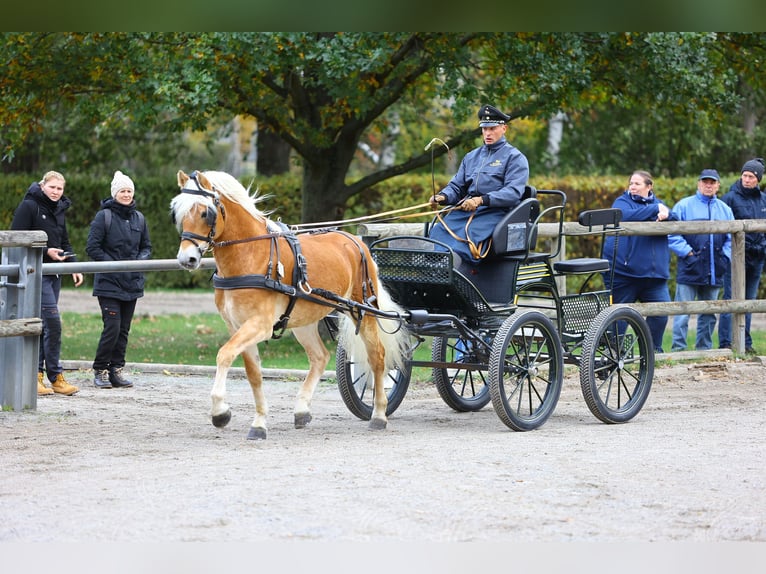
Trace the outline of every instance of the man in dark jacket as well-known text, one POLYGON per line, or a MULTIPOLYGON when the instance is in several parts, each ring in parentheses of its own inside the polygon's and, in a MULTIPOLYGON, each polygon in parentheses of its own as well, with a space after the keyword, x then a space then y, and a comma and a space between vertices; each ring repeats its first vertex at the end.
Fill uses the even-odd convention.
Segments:
MULTIPOLYGON (((28 189, 24 198, 15 211, 11 229, 16 230, 41 230, 47 233, 47 242, 43 257, 43 263, 76 261, 66 228, 65 212, 71 205, 71 200, 64 194, 65 180, 63 175, 55 171, 48 171, 40 182, 33 183, 28 189)), ((41 307, 41 316, 43 323, 43 332, 40 339, 38 371, 38 396, 44 396, 56 393, 70 396, 78 392, 78 387, 70 384, 65 380, 60 359, 62 326, 58 305, 62 278, 58 275, 43 275, 42 280, 41 307), (44 370, 52 387, 47 387, 44 382, 44 370)), ((79 272, 72 275, 76 287, 82 284, 83 276, 79 272)))
MULTIPOLYGON (((765 162, 763 158, 755 158, 748 161, 743 165, 740 178, 733 184, 722 199, 732 210, 735 219, 766 219, 766 195, 761 190, 759 185, 764 173, 765 162)), ((745 234, 745 299, 752 300, 757 298, 760 280, 766 258, 766 234, 761 232, 745 234)), ((719 331, 719 348, 732 348, 731 314, 720 314, 719 331)), ((746 314, 745 331, 745 351, 749 354, 755 354, 751 334, 751 314, 746 314)), ((732 299, 731 271, 724 276, 724 290, 723 299, 732 299)))
MULTIPOLYGON (((93 295, 97 297, 102 311, 103 328, 93 363, 94 383, 97 388, 130 387, 134 384, 126 378, 123 372, 130 328, 136 305, 137 299, 143 296, 144 278, 143 272, 96 273, 94 280, 93 295)), ((135 189, 133 181, 119 170, 114 175, 111 185, 111 198, 104 199, 90 227, 86 248, 88 255, 95 261, 149 260, 151 253, 151 244, 144 216, 136 208, 134 197, 135 189)))

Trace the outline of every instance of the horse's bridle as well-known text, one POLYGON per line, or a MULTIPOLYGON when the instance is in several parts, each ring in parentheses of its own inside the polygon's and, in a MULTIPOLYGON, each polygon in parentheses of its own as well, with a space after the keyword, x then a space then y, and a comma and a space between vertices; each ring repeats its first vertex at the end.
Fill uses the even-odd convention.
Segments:
POLYGON ((216 234, 217 213, 220 209, 221 217, 225 219, 225 209, 217 194, 207 190, 202 187, 198 180, 198 173, 196 170, 191 173, 187 182, 181 190, 181 193, 186 193, 211 198, 214 205, 212 209, 209 206, 204 218, 211 228, 206 237, 189 231, 183 231, 181 234, 181 241, 185 240, 191 242, 198 249, 201 258, 215 243, 214 238, 216 234), (186 187, 189 181, 194 181, 195 188, 186 187), (205 242, 206 246, 204 250, 197 241, 205 242))

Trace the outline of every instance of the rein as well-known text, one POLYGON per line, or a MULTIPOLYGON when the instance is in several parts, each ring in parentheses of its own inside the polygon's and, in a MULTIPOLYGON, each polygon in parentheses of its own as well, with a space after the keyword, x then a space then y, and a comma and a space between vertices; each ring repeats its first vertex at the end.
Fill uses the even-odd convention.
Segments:
POLYGON ((448 212, 454 210, 457 206, 437 212, 437 219, 450 236, 458 242, 467 243, 470 252, 473 257, 477 259, 481 259, 486 258, 490 251, 492 243, 491 236, 487 244, 485 249, 482 242, 477 245, 471 240, 469 232, 469 227, 473 219, 476 212, 472 212, 465 226, 466 239, 459 237, 444 221, 441 215, 442 212, 448 212))

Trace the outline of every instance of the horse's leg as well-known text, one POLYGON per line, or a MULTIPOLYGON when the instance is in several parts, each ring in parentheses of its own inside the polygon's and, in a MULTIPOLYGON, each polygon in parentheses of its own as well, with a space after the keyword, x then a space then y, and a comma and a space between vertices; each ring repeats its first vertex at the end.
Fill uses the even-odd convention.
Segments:
POLYGON ((369 367, 374 376, 373 410, 368 427, 373 430, 381 430, 386 428, 387 424, 386 410, 387 406, 387 395, 384 387, 386 374, 385 369, 385 349, 378 335, 378 328, 375 318, 369 315, 363 319, 360 332, 367 354, 367 359, 369 367))
MULTIPOLYGON (((258 317, 244 322, 224 345, 220 348, 216 358, 217 368, 213 387, 211 391, 212 407, 212 421, 215 427, 224 427, 231 420, 231 409, 225 401, 227 375, 235 358, 244 352, 250 345, 254 346, 264 338, 262 322, 258 317)), ((250 362, 252 372, 248 371, 248 377, 256 400, 262 395, 261 390, 262 377, 258 360, 250 362)), ((255 420, 263 423, 258 427, 251 427, 251 435, 254 434, 253 428, 257 428, 255 438, 266 438, 265 411, 265 405, 256 403, 256 411, 257 415, 255 420)))
POLYGON ((330 359, 330 354, 320 336, 317 322, 303 327, 293 328, 293 333, 306 352, 309 362, 309 371, 296 397, 294 413, 294 420, 295 428, 304 428, 311 420, 310 405, 316 386, 330 359))
POLYGON ((243 358, 246 372, 253 396, 255 405, 255 415, 248 434, 247 439, 253 440, 260 439, 266 439, 267 435, 267 426, 266 422, 268 413, 268 405, 263 390, 261 365, 257 345, 253 345, 243 352, 243 358))

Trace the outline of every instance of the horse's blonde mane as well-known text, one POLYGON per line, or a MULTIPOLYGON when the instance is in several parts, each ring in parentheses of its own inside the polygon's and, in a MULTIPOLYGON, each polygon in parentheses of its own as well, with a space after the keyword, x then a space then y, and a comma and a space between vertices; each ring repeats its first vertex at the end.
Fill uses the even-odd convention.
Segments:
POLYGON ((266 220, 266 215, 256 207, 256 204, 263 200, 264 197, 259 196, 257 188, 254 193, 250 194, 250 186, 246 188, 234 177, 226 172, 218 171, 206 171, 202 174, 213 184, 213 191, 219 193, 228 199, 240 205, 258 220, 266 220))
MULTIPOLYGON (((264 200, 268 196, 260 196, 257 189, 251 195, 250 187, 246 188, 235 178, 226 172, 216 171, 201 172, 210 182, 213 186, 212 192, 219 194, 240 205, 257 220, 265 222, 269 216, 257 208, 256 204, 264 200)), ((170 207, 176 221, 177 228, 181 231, 182 221, 195 206, 201 203, 214 209, 213 199, 205 196, 186 193, 179 193, 171 202, 170 207)))

